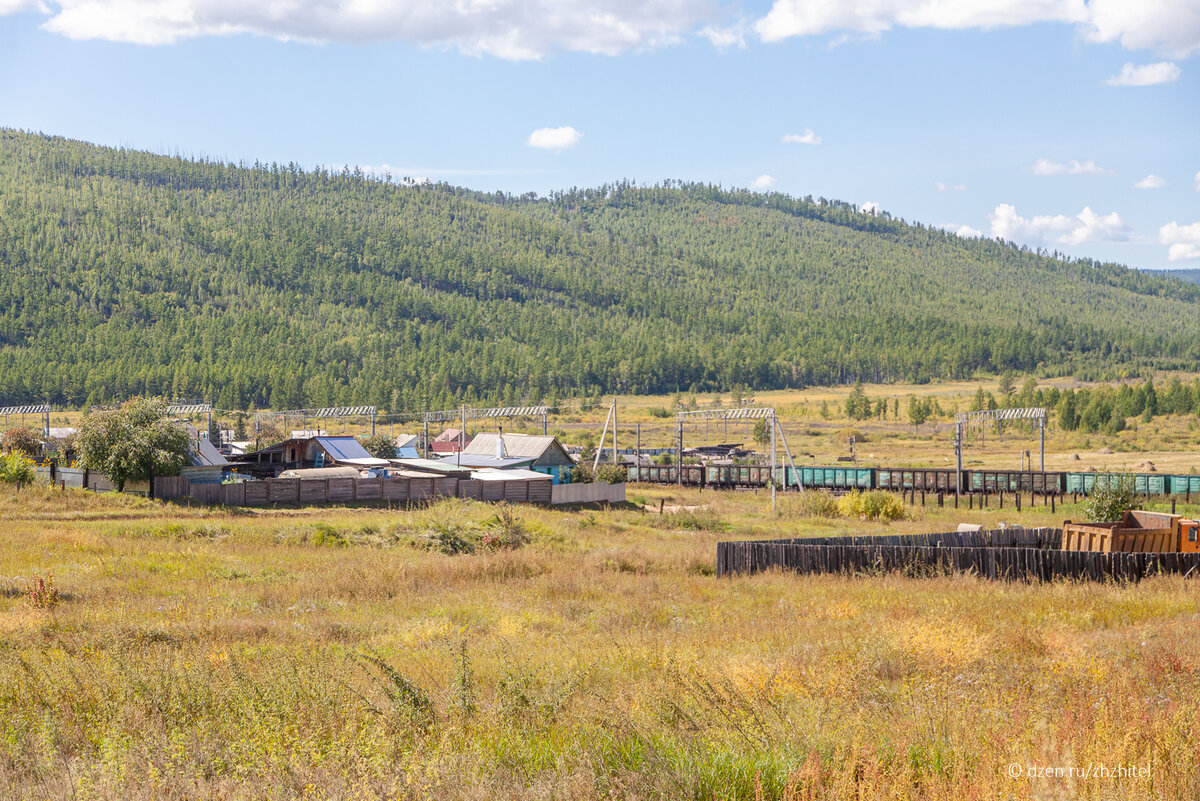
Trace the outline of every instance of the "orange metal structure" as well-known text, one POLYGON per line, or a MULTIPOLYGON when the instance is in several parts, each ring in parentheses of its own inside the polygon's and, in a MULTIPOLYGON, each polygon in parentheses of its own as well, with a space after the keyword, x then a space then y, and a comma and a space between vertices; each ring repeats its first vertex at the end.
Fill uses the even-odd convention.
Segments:
POLYGON ((1120 522, 1073 523, 1069 520, 1064 522, 1061 549, 1072 551, 1127 552, 1200 552, 1200 523, 1179 515, 1136 510, 1125 512, 1120 522))

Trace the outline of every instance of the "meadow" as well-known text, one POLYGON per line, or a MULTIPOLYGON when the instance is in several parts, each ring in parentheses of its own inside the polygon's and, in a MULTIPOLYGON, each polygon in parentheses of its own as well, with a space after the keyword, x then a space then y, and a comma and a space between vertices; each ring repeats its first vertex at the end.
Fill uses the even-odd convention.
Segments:
POLYGON ((772 513, 766 493, 698 491, 631 485, 625 508, 563 510, 445 500, 412 509, 333 508, 238 511, 180 507, 134 498, 35 488, 0 495, 0 797, 19 799, 349 798, 476 799, 1180 799, 1200 796, 1200 598, 1191 579, 1157 578, 1135 585, 997 583, 966 576, 934 578, 763 575, 719 580, 713 576, 716 541, 731 538, 945 530, 960 522, 1053 524, 1080 514, 1076 508, 975 511, 909 507, 905 519, 890 524, 809 518, 793 494, 772 513), (1029 768, 1064 768, 1148 766, 1149 777, 1027 777, 1029 768))

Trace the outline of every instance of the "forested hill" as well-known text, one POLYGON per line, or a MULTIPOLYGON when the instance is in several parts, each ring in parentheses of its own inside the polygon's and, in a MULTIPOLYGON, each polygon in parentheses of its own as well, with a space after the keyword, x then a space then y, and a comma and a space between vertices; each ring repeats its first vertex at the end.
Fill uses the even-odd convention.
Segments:
POLYGON ((224 408, 317 406, 367 402, 389 410, 441 407, 458 402, 539 400, 583 392, 659 392, 683 389, 771 388, 846 381, 966 376, 978 368, 1095 371, 1149 366, 1196 368, 1200 360, 1200 329, 1195 324, 1200 287, 1111 265, 1061 261, 986 240, 963 240, 939 230, 857 212, 847 204, 690 185, 640 189, 624 184, 539 198, 485 195, 444 185, 414 187, 283 165, 235 166, 96 147, 82 142, 0 130, 0 405, 39 401, 77 406, 147 393, 210 399, 224 408))

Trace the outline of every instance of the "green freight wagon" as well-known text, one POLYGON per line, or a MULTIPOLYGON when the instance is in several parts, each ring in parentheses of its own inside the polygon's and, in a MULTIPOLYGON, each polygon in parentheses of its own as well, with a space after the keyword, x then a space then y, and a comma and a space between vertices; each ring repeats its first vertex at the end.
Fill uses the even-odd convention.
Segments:
POLYGON ((1194 475, 1182 474, 1168 476, 1169 490, 1170 494, 1188 496, 1200 493, 1200 475, 1194 475))

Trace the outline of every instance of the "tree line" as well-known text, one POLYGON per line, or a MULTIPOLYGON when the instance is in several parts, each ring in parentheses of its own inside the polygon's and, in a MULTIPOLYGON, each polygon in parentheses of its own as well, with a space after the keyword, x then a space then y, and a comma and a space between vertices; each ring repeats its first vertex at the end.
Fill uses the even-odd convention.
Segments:
POLYGON ((368 404, 390 411, 547 401, 603 393, 713 392, 741 385, 764 389, 897 380, 920 382, 1004 370, 1111 378, 1162 369, 1197 369, 1200 353, 1194 310, 1200 287, 1107 264, 1067 259, 989 240, 971 240, 825 198, 797 198, 679 182, 647 187, 625 182, 540 196, 479 193, 443 184, 407 186, 349 171, 305 170, 294 164, 238 165, 155 155, 0 129, 0 404, 47 402, 78 408, 141 395, 204 399, 229 410, 368 404))

